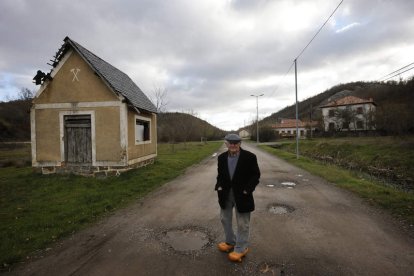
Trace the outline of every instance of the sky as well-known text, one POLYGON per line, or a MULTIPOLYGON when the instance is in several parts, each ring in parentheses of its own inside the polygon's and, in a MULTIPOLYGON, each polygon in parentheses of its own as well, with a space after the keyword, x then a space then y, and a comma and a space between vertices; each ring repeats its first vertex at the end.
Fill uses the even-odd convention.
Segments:
MULTIPOLYGON (((125 73, 151 98, 158 88, 166 91, 166 111, 189 112, 224 130, 236 130, 255 121, 258 112, 259 120, 295 103, 295 79, 293 63, 297 57, 297 92, 299 102, 320 93, 338 84, 356 81, 374 81, 414 61, 414 0, 344 0, 333 15, 309 45, 304 49, 341 1, 325 0, 146 0, 75 0, 71 1, 51 0, 0 0, 0 102, 17 99, 20 89, 25 88, 36 91, 40 88, 31 82, 38 69, 48 73, 51 68, 48 64, 67 36, 125 73)), ((393 78, 408 78, 414 74, 412 70, 393 78)))

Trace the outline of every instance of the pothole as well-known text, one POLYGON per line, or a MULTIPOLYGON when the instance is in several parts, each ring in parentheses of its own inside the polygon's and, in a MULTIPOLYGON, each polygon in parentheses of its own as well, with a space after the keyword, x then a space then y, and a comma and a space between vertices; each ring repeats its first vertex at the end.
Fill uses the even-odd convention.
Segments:
POLYGON ((206 248, 210 243, 211 245, 211 240, 209 234, 204 231, 200 229, 190 228, 185 228, 183 229, 174 229, 168 230, 163 232, 163 234, 161 238, 161 242, 168 245, 170 247, 175 251, 179 252, 184 253, 199 251, 206 248))
POLYGON ((294 211, 295 209, 292 207, 287 205, 277 204, 273 204, 268 207, 268 210, 270 213, 280 215, 290 213, 294 211))

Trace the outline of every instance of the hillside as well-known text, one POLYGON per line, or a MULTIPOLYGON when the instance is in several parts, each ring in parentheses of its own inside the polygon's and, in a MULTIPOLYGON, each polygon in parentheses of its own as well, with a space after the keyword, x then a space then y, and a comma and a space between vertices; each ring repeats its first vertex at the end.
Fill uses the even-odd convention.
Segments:
MULTIPOLYGON (((315 96, 299 102, 298 107, 298 117, 302 120, 309 120, 312 111, 312 120, 321 121, 321 111, 318 107, 331 100, 347 96, 355 96, 367 99, 372 97, 377 106, 377 112, 376 116, 377 122, 377 129, 388 134, 399 134, 407 132, 414 132, 414 120, 412 120, 414 113, 414 76, 406 81, 396 82, 392 81, 384 83, 376 82, 355 82, 337 85, 315 96)), ((295 107, 295 103, 259 121, 263 125, 274 124, 280 118, 296 118, 295 107)))
POLYGON ((209 123, 190 114, 185 113, 171 112, 167 112, 158 114, 158 120, 157 118, 158 128, 158 140, 162 142, 175 142, 196 141, 200 141, 201 139, 212 140, 217 140, 221 139, 225 136, 226 132, 210 124, 209 123))
POLYGON ((15 141, 30 141, 30 110, 31 100, 15 100, 8 102, 0 102, 0 142, 15 141))

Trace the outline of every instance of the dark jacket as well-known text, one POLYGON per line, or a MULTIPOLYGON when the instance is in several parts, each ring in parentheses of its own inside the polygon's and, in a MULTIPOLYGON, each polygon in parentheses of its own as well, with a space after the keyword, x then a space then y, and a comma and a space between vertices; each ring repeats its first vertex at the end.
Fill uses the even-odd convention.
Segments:
POLYGON ((234 193, 237 211, 241 213, 246 212, 252 212, 255 208, 253 192, 259 182, 260 172, 257 161, 256 155, 246 150, 240 149, 240 154, 232 181, 230 178, 227 160, 228 152, 224 152, 218 156, 218 172, 217 181, 215 188, 218 194, 218 200, 221 208, 225 209, 225 203, 228 197, 230 189, 232 189, 234 193), (217 189, 221 186, 222 190, 217 189), (245 190, 247 194, 243 193, 245 190))

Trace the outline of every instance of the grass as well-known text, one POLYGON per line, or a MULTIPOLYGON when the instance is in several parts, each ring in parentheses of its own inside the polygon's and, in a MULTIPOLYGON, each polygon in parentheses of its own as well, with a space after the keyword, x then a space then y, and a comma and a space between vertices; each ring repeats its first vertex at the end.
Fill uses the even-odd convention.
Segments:
MULTIPOLYGON (((300 154, 314 159, 336 164, 342 167, 363 172, 384 180, 395 185, 402 189, 410 190, 414 190, 414 136, 408 136, 399 138, 393 137, 358 137, 327 139, 317 139, 300 141, 300 146, 299 150, 300 154)), ((279 148, 293 153, 297 144, 293 142, 282 143, 279 148)))
MULTIPOLYGON (((372 204, 380 207, 391 212, 397 218, 404 223, 414 226, 414 193, 405 191, 392 186, 388 186, 361 173, 359 171, 349 170, 333 164, 326 164, 325 162, 317 161, 308 157, 302 156, 298 159, 294 153, 282 149, 278 149, 267 146, 261 146, 264 150, 281 158, 297 166, 306 170, 315 175, 319 176, 340 187, 351 191, 365 199, 372 204)), ((336 142, 333 140, 328 142, 332 145, 336 142)), ((361 157, 365 154, 360 153, 361 157)))
POLYGON ((195 143, 179 144, 172 147, 166 144, 159 145, 157 161, 152 165, 124 173, 117 177, 111 177, 104 179, 89 178, 72 175, 42 175, 34 173, 30 167, 12 167, 0 168, 0 234, 1 238, 0 251, 0 259, 3 270, 34 252, 45 248, 57 240, 83 228, 116 209, 124 207, 140 198, 183 173, 186 168, 202 160, 217 150, 223 144, 219 142, 210 142, 206 144, 195 143))

